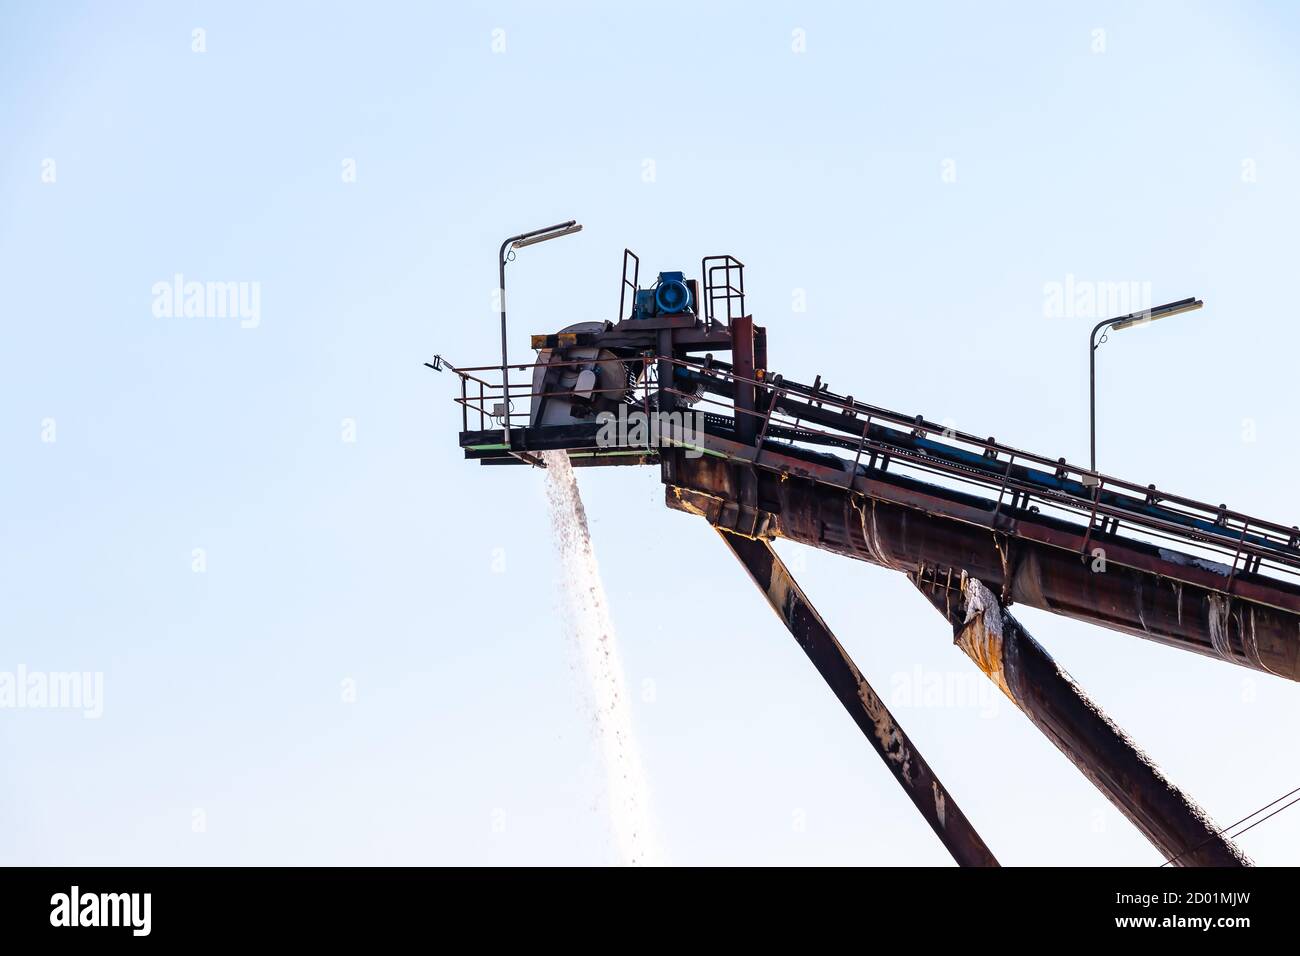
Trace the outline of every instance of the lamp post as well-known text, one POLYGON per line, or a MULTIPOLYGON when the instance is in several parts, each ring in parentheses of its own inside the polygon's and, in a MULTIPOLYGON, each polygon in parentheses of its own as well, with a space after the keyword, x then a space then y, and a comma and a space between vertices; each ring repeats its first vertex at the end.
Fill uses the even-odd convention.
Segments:
POLYGON ((503 394, 502 416, 504 431, 504 441, 508 452, 510 446, 510 406, 509 397, 505 287, 505 267, 507 260, 507 252, 581 231, 583 227, 574 220, 569 221, 509 237, 502 243, 499 253, 499 287, 500 305, 503 394))
POLYGON ((1090 470, 1096 473, 1096 439, 1095 416, 1096 394, 1095 369, 1095 353, 1100 344, 1106 340, 1106 332, 1123 330, 1162 318, 1200 309, 1203 305, 1202 301, 1193 297, 1184 299, 1099 322, 1092 330, 1090 338, 1090 470), (1103 332, 1100 341, 1096 338, 1099 332, 1103 332))

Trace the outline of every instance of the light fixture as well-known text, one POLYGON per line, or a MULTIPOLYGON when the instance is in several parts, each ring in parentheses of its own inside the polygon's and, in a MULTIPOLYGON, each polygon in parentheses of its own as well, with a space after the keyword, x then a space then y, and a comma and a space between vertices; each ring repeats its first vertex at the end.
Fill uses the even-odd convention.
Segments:
POLYGON ((1106 340, 1105 332, 1112 330, 1122 330, 1151 322, 1159 319, 1200 309, 1203 305, 1202 301, 1192 296, 1184 299, 1099 322, 1092 330, 1090 337, 1090 467, 1091 475, 1085 476, 1084 485, 1094 488, 1099 482, 1096 473, 1096 389, 1095 354, 1100 344, 1106 340), (1102 332, 1100 340, 1097 335, 1102 332))
POLYGON ((510 247, 516 250, 531 245, 579 232, 583 229, 583 225, 571 222, 556 229, 521 239, 515 240, 510 247))
MULTIPOLYGON (((507 261, 507 250, 513 251, 527 246, 581 231, 582 226, 573 219, 565 222, 509 237, 502 244, 499 251, 499 285, 501 336, 502 413, 503 439, 508 451, 511 443, 509 369, 507 353, 507 329, 505 287, 505 268, 507 261)), ((534 462, 534 457, 520 451, 519 456, 534 462)))
POLYGON ((1122 330, 1150 322, 1162 318, 1197 310, 1203 307, 1203 301, 1190 297, 1185 299, 1128 315, 1115 320, 1109 320, 1110 327, 1116 330, 1122 330))

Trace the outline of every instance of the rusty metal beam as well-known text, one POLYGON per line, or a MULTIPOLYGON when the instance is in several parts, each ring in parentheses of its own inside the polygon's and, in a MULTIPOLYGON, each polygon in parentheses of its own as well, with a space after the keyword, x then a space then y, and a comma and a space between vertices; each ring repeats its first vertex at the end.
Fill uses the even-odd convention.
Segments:
POLYGON ((746 315, 733 318, 730 324, 732 336, 732 359, 735 375, 743 380, 735 382, 734 399, 736 411, 735 419, 736 437, 743 444, 753 444, 756 432, 755 420, 753 416, 756 406, 755 386, 746 383, 753 381, 755 370, 755 352, 753 316, 746 315))
POLYGON ((939 512, 941 503, 927 499, 924 488, 904 488, 915 499, 905 503, 874 496, 886 483, 858 477, 857 485, 869 485, 872 494, 866 495, 807 476, 773 472, 777 456, 765 451, 766 467, 757 469, 709 455, 693 460, 669 449, 661 457, 669 507, 705 516, 716 525, 778 536, 911 574, 926 566, 963 568, 1013 603, 1024 604, 1294 680, 1300 680, 1300 597, 1238 579, 1230 596, 1193 581, 1202 571, 1155 560, 1135 543, 1107 540, 1104 571, 1096 570, 1093 560, 1084 560, 1073 536, 1019 518, 1015 534, 980 526, 975 520, 989 514, 972 505, 970 520, 955 520, 939 512), (758 493, 741 491, 755 473, 758 493))
POLYGON ((1205 811, 1167 778, 1004 607, 998 597, 975 577, 927 569, 909 576, 921 592, 952 624, 956 644, 1093 784, 1150 840, 1165 858, 1180 866, 1248 866, 1251 861, 1218 829, 1205 811))
POLYGON ((780 618, 957 863, 963 866, 996 867, 997 860, 850 658, 767 541, 743 536, 718 529, 720 536, 742 564, 780 618))

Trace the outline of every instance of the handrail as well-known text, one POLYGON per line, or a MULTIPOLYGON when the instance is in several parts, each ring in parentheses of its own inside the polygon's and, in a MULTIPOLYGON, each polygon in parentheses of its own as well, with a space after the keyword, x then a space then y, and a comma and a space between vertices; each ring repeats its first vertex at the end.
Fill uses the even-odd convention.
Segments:
MULTIPOLYGON (((1242 554, 1300 569, 1300 532, 1295 528, 1096 472, 925 420, 841 397, 819 387, 812 401, 813 389, 768 373, 762 379, 739 376, 723 362, 709 365, 663 355, 644 357, 651 363, 666 362, 722 383, 745 383, 814 412, 839 409, 845 424, 832 426, 840 433, 810 427, 808 418, 783 412, 777 417, 795 421, 794 427, 773 421, 775 399, 760 410, 749 410, 684 392, 659 382, 659 390, 703 401, 734 413, 742 412, 761 420, 764 437, 773 423, 807 436, 837 438, 856 448, 854 467, 864 454, 883 455, 921 469, 996 490, 1000 499, 1008 490, 1083 514, 1091 514, 1090 529, 1099 515, 1157 535, 1206 546, 1235 556, 1229 572, 1239 564, 1242 554), (1037 483, 1013 473, 1013 465, 1032 475, 1032 465, 1040 466, 1060 487, 1037 483), (979 455, 982 460, 1002 466, 995 471, 943 458, 943 453, 952 456, 979 455), (900 426, 904 432, 897 436, 870 437, 872 426, 900 426), (1072 483, 1088 489, 1086 496, 1065 486, 1072 483), (1141 509, 1158 507, 1163 516, 1141 509)), ((482 416, 486 404, 501 387, 472 373, 501 372, 499 365, 453 369, 458 375, 481 386, 476 408, 482 416)), ((584 363, 580 361, 536 362, 507 365, 507 372, 584 363)), ((512 397, 530 398, 562 392, 518 392, 511 385, 512 397)), ((626 385, 595 390, 599 393, 625 392, 626 385)), ((463 397, 455 400, 474 409, 474 397, 463 397)))

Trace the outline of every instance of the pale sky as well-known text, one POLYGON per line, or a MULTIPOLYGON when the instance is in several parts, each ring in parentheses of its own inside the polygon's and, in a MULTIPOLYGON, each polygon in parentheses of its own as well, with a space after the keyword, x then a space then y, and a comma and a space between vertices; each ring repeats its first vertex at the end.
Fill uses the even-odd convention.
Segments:
MULTIPOLYGON (((576 217, 583 233, 521 251, 509 274, 513 358, 528 358, 528 335, 615 316, 623 247, 640 254, 643 273, 697 270, 701 255, 732 252, 746 263, 750 311, 768 330, 772 371, 1046 454, 1087 460, 1087 316, 1048 316, 1046 287, 1067 281, 1149 283, 1154 302, 1201 296, 1203 311, 1114 336, 1099 354, 1099 466, 1112 474, 1292 524, 1300 439, 1294 420, 1294 226, 1300 215, 1297 12, 1282 3, 894 4, 602 4, 0 3, 0 276, 7 298, 0 408, 4 500, 0 529, 0 670, 101 674, 102 716, 48 708, 0 708, 0 864, 605 864, 615 859, 591 719, 556 608, 558 595, 541 473, 463 462, 453 378, 421 367, 435 351, 464 366, 497 360, 495 249, 506 235, 576 217), (157 314, 154 287, 175 277, 257 291, 257 319, 157 314)), ((581 473, 665 857, 676 864, 949 864, 947 855, 736 563, 704 522, 666 509, 655 468, 581 473)), ((1159 864, 1159 855, 1023 717, 989 691, 932 610, 901 575, 823 553, 783 547, 810 596, 1003 864, 1159 864)), ((1224 825, 1299 785, 1300 690, 1293 683, 1027 609, 1021 620, 1170 776, 1224 825)), ((1300 810, 1254 828, 1240 843, 1261 864, 1300 860, 1300 810)))

